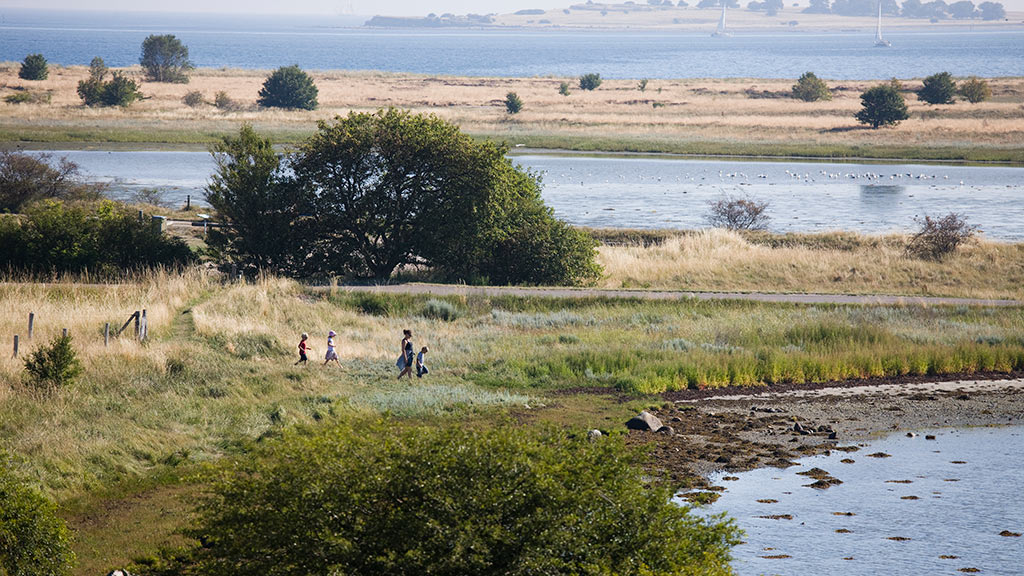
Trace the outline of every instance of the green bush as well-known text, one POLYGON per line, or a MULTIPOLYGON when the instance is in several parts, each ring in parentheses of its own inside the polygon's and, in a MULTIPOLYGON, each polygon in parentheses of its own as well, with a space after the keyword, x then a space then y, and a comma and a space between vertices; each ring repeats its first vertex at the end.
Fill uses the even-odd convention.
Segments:
POLYGON ((966 99, 971 103, 979 103, 987 100, 991 98, 991 88, 986 80, 972 76, 960 84, 958 91, 959 95, 966 99))
POLYGON ((48 345, 40 345, 24 362, 25 370, 29 375, 31 384, 37 388, 46 389, 56 389, 70 385, 81 372, 82 368, 72 345, 72 339, 71 335, 56 336, 48 345))
POLYGON ((887 125, 895 125, 909 117, 905 100, 893 83, 888 83, 870 88, 861 95, 862 109, 855 114, 855 119, 864 124, 869 124, 874 128, 887 125))
POLYGON ((4 101, 9 104, 20 104, 24 103, 37 104, 50 104, 52 97, 51 91, 34 91, 22 90, 4 97, 4 101))
POLYGON ((438 319, 446 321, 452 321, 458 318, 460 314, 458 308, 449 302, 443 300, 433 299, 429 299, 424 305, 421 315, 426 318, 433 319, 438 319))
POLYGON ((568 82, 561 82, 559 88, 559 94, 563 96, 569 96, 571 92, 570 91, 570 86, 568 82))
POLYGON ((579 85, 580 89, 590 91, 597 89, 601 85, 602 81, 599 73, 588 73, 579 77, 579 85))
POLYGON ((913 257, 931 260, 940 260, 953 253, 961 245, 969 241, 977 233, 977 227, 969 224, 966 218, 954 213, 950 213, 940 218, 932 218, 927 215, 921 220, 917 220, 921 228, 911 237, 906 249, 907 254, 913 257))
POLYGON ((514 115, 521 111, 523 107, 523 103, 519 96, 514 92, 509 92, 504 102, 508 113, 514 115))
POLYGON ((537 433, 507 426, 481 432, 454 428, 404 427, 388 421, 355 427, 335 426, 309 435, 285 431, 284 441, 265 444, 257 458, 239 461, 212 480, 213 492, 202 504, 193 537, 204 544, 196 549, 193 567, 200 574, 311 574, 574 575, 729 574, 729 548, 738 542, 738 530, 722 517, 700 518, 671 502, 672 489, 648 481, 637 452, 626 447, 621 439, 607 438, 594 442, 556 432, 537 433))
POLYGON ((956 84, 949 72, 942 72, 927 77, 923 81, 922 87, 917 93, 918 99, 932 105, 939 104, 953 104, 957 93, 956 84))
POLYGON ((812 72, 806 72, 799 78, 797 82, 792 88, 792 93, 794 98, 809 102, 832 99, 832 95, 826 83, 820 79, 812 72))
POLYGON ((194 108, 200 106, 204 103, 204 98, 202 92, 197 90, 193 90, 186 93, 182 100, 184 104, 190 107, 194 108))
POLYGON ((263 107, 271 107, 313 110, 318 106, 318 90, 311 77, 296 65, 280 67, 267 78, 259 92, 258 104, 263 107))
POLYGON ((143 97, 136 82, 119 71, 113 72, 110 82, 104 80, 108 71, 102 58, 95 57, 90 64, 90 77, 78 83, 77 91, 80 97, 87 106, 116 106, 127 107, 133 102, 143 97))
POLYGON ((157 266, 180 266, 191 262, 194 256, 182 240, 167 236, 154 229, 149 221, 141 221, 124 206, 108 200, 92 204, 67 205, 53 200, 46 200, 27 207, 23 217, 0 220, 0 239, 4 240, 5 249, 0 254, 0 268, 27 273, 81 272, 88 271, 103 275, 114 275, 125 270, 134 270, 157 266))
POLYGON ((45 57, 41 54, 28 54, 25 58, 19 70, 19 78, 26 80, 37 81, 48 79, 48 65, 45 57))
POLYGON ((25 485, 14 476, 9 457, 0 451, 0 574, 7 576, 60 576, 69 573, 75 557, 70 545, 70 532, 57 514, 54 504, 34 490, 25 485))
POLYGON ((219 91, 215 94, 214 105, 217 109, 228 111, 237 109, 239 107, 237 103, 229 97, 229 95, 224 91, 219 91))

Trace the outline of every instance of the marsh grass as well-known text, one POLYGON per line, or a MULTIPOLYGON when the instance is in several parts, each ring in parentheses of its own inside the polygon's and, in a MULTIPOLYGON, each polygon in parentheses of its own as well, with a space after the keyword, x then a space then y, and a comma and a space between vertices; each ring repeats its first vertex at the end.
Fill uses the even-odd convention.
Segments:
MULTIPOLYGON (((847 81, 834 85, 835 98, 830 102, 806 103, 787 98, 753 99, 748 93, 788 92, 794 79, 659 80, 657 93, 637 94, 635 80, 606 80, 597 91, 574 91, 568 98, 557 91, 566 78, 462 78, 364 72, 312 71, 319 90, 320 108, 316 111, 260 110, 253 105, 267 71, 204 69, 194 71, 188 85, 149 83, 145 88, 147 99, 126 110, 95 110, 82 107, 74 89, 77 82, 88 74, 86 67, 56 67, 39 87, 52 92, 52 103, 11 106, 0 122, 0 140, 50 142, 209 143, 237 130, 238 123, 247 122, 280 142, 296 142, 314 131, 316 119, 391 106, 438 114, 473 135, 546 148, 711 154, 993 160, 1024 162, 1019 142, 1024 140, 1024 124, 1019 111, 1022 78, 990 79, 993 100, 970 106, 953 106, 937 111, 913 100, 909 102, 911 118, 892 130, 860 130, 852 116, 860 107, 859 94, 874 82, 847 81), (191 108, 182 101, 187 92, 198 90, 207 95, 222 92, 240 107, 224 111, 210 106, 191 108), (509 123, 503 97, 512 90, 531 105, 509 123)), ((0 67, 0 85, 18 86, 16 66, 0 67)), ((135 66, 124 71, 139 74, 135 66)))
POLYGON ((1024 299, 1024 245, 977 240, 960 247, 954 254, 942 261, 927 261, 906 256, 907 238, 899 235, 875 236, 844 232, 816 234, 773 234, 762 232, 738 232, 710 229, 678 233, 627 231, 612 233, 598 231, 598 236, 616 244, 600 246, 598 260, 606 273, 599 285, 606 288, 640 288, 709 291, 808 292, 851 294, 883 294, 1024 299))

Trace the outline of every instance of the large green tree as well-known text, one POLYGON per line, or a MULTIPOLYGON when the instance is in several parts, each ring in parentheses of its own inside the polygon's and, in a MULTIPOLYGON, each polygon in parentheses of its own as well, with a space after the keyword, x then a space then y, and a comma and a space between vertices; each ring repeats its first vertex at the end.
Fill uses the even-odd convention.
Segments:
POLYGON ((150 35, 143 41, 140 62, 149 80, 157 82, 187 83, 189 79, 187 72, 194 68, 189 59, 188 48, 172 34, 165 35, 150 35))
POLYGON ((942 72, 926 77, 923 81, 922 87, 917 93, 918 99, 929 104, 952 104, 955 100, 957 92, 956 84, 949 72, 942 72))
POLYGON ((901 121, 907 119, 909 116, 905 100, 893 83, 889 83, 870 88, 861 95, 862 109, 855 114, 856 119, 863 124, 869 124, 874 128, 889 125, 896 125, 901 121))
POLYGON ((205 545, 196 551, 195 573, 218 575, 366 574, 464 576, 576 575, 580 576, 729 575, 729 548, 738 542, 738 529, 720 517, 701 518, 671 501, 672 489, 646 479, 637 453, 628 449, 621 439, 605 438, 593 443, 584 437, 570 438, 563 432, 535 433, 508 426, 482 431, 443 427, 407 427, 386 422, 355 427, 334 425, 311 434, 292 433, 225 471, 213 481, 213 492, 203 505, 194 537, 205 545))
POLYGON ((312 78, 297 65, 279 67, 265 81, 259 92, 257 103, 263 107, 315 110, 318 106, 318 90, 312 78))
POLYGON ((269 139, 261 137, 248 125, 243 125, 237 137, 226 137, 212 148, 216 169, 206 193, 206 198, 226 228, 214 228, 209 234, 209 244, 223 260, 235 263, 250 271, 263 270, 287 274, 296 272, 294 255, 304 248, 294 243, 293 221, 298 221, 303 210, 299 205, 301 197, 281 171, 281 162, 269 139))

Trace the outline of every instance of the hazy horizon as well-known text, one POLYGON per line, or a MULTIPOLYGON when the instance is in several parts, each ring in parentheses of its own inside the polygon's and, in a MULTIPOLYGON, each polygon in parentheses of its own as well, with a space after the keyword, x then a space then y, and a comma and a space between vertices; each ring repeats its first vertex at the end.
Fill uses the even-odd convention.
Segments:
MULTIPOLYGON (((313 14, 336 15, 342 14, 423 16, 429 13, 506 13, 529 8, 555 9, 567 7, 586 0, 431 0, 427 2, 412 0, 292 0, 287 11, 282 10, 282 4, 277 0, 218 0, 214 3, 207 0, 178 0, 172 5, 162 2, 130 0, 6 0, 0 8, 22 8, 55 10, 197 13, 282 14, 313 14)), ((998 0, 1010 11, 1024 11, 1024 0, 998 0)), ((799 0, 800 5, 807 5, 807 0, 799 0)), ((793 4, 791 0, 786 2, 787 6, 793 4)), ((983 0, 974 0, 977 5, 983 0)), ((646 2, 635 0, 638 4, 646 2)))

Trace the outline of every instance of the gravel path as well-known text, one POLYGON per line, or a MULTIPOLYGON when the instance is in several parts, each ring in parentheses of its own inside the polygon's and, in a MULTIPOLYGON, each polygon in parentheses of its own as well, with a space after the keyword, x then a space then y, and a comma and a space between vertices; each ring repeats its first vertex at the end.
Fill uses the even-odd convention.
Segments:
POLYGON ((1024 302, 1018 300, 874 295, 817 294, 811 293, 787 294, 778 293, 696 292, 644 290, 626 290, 579 288, 557 288, 491 287, 417 283, 359 286, 355 285, 339 286, 338 289, 354 292, 375 292, 409 294, 503 296, 534 296, 556 298, 579 298, 583 297, 630 298, 649 300, 739 300, 780 303, 819 304, 911 305, 924 306, 931 305, 954 306, 1023 306, 1024 302))

